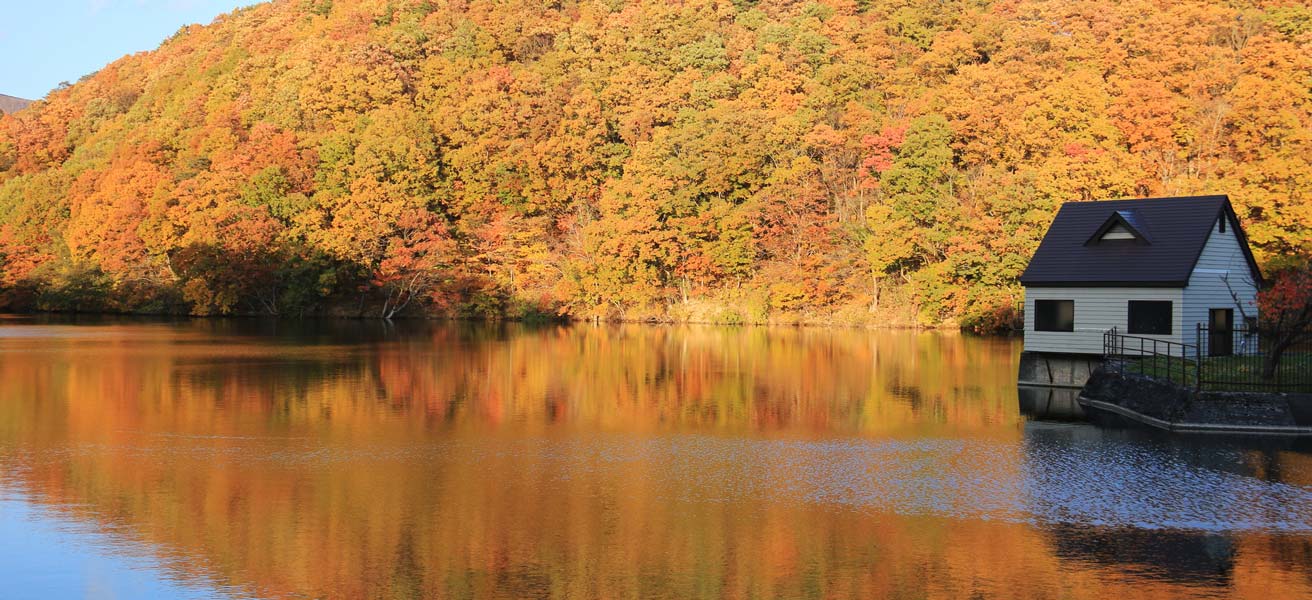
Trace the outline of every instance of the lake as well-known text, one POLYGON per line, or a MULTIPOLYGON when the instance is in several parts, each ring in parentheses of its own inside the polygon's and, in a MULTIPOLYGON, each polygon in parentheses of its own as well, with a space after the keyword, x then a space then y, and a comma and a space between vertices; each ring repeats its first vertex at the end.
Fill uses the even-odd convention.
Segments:
POLYGON ((1171 437, 1142 431, 1036 420, 1019 412, 1015 379, 1020 340, 947 334, 829 329, 616 325, 544 326, 355 322, 43 320, 0 317, 0 598, 1025 598, 1312 597, 1312 448, 1286 441, 1171 437))

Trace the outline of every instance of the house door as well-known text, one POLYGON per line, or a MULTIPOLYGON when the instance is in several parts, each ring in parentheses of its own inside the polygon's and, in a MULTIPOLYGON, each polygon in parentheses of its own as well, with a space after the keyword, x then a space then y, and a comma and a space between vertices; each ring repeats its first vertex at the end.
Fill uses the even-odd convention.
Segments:
POLYGON ((1233 309, 1210 309, 1209 314, 1209 321, 1208 352, 1209 356, 1228 356, 1233 354, 1233 327, 1234 313, 1233 309))

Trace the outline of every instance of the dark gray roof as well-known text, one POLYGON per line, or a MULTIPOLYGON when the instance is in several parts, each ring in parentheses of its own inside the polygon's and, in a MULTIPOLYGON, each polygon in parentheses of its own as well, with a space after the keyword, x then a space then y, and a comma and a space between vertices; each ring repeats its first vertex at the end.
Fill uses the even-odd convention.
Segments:
POLYGON ((1261 281, 1260 272, 1248 246, 1247 239, 1226 195, 1066 203, 1062 206, 1020 280, 1022 284, 1032 287, 1185 287, 1210 234, 1221 214, 1226 214, 1238 237, 1255 280, 1261 281), (1126 223, 1139 240, 1098 241, 1100 233, 1117 223, 1126 223))

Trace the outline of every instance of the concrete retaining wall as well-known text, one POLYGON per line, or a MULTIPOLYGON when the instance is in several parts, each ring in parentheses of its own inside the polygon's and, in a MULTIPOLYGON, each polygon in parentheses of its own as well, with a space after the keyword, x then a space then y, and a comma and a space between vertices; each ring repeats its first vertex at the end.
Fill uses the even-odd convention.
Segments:
POLYGON ((1032 385, 1077 388, 1083 388, 1091 374, 1101 366, 1103 361, 1100 356, 1081 354, 1067 354, 1025 351, 1021 353, 1018 381, 1021 385, 1032 385))

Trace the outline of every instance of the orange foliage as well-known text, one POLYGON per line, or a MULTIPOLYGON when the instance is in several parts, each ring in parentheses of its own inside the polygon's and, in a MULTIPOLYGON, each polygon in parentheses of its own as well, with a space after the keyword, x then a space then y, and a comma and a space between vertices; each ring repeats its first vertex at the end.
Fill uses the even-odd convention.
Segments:
MULTIPOLYGON (((423 272, 407 312, 495 316, 566 315, 689 320, 983 323, 1018 297, 1016 279, 1060 202, 1131 196, 1229 193, 1262 261, 1312 248, 1312 38, 1305 9, 1287 3, 1066 0, 915 2, 884 0, 627 2, 622 3, 420 0, 283 0, 238 10, 205 27, 188 27, 153 52, 130 56, 14 115, 0 117, 0 225, 48 263, 36 271, 20 259, 0 264, 6 282, 36 291, 39 306, 73 308, 87 298, 120 310, 350 314, 393 314, 397 264, 423 272), (243 244, 262 247, 284 267, 257 277, 236 273, 181 274, 173 262, 179 252, 199 246, 236 249, 243 244), (427 224, 444 248, 414 260, 413 220, 427 224), (228 302, 211 303, 195 281, 230 281, 228 302)), ((229 271, 257 264, 239 260, 206 267, 229 271)))

